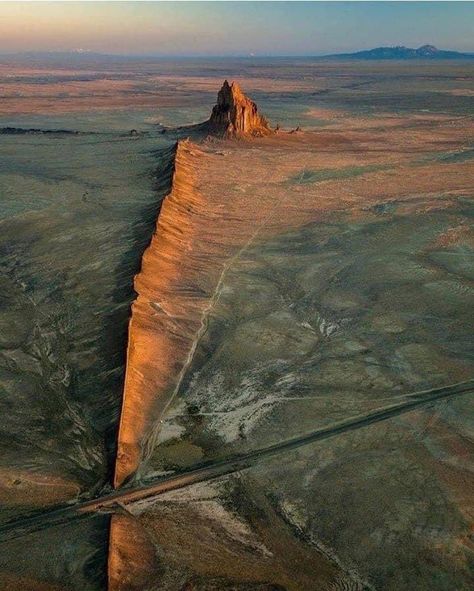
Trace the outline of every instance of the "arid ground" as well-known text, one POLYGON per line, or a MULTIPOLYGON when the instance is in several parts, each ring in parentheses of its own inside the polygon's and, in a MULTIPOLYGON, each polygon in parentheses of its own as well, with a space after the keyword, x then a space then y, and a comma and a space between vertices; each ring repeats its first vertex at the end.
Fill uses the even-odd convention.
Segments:
POLYGON ((474 586, 473 514, 474 359, 473 106, 473 64, 465 63, 344 63, 307 60, 90 60, 85 57, 72 62, 4 61, 0 66, 0 407, 0 588, 10 590, 327 591, 467 591, 474 586), (207 119, 224 78, 238 81, 277 131, 265 137, 223 139, 192 132, 192 125, 207 119))

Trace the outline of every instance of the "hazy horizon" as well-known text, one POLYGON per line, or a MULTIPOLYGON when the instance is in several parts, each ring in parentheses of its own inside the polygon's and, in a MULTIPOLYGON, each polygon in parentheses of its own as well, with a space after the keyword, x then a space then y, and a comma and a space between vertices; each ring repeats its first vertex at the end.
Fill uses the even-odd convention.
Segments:
MULTIPOLYGON (((238 60, 267 59, 307 59, 331 57, 341 55, 341 56, 366 50, 375 49, 382 46, 359 49, 354 49, 353 51, 329 53, 297 54, 217 54, 213 55, 203 54, 170 54, 148 53, 139 54, 127 53, 110 53, 86 50, 29 50, 10 52, 4 51, 0 52, 0 56, 4 57, 27 56, 75 56, 98 56, 106 58, 141 59, 155 59, 169 61, 178 60, 195 60, 202 59, 211 60, 234 59, 238 60)), ((454 50, 450 47, 436 47, 440 50, 457 51, 464 54, 472 54, 474 57, 474 51, 464 51, 454 50)), ((391 45, 385 47, 395 47, 397 46, 391 45)))
POLYGON ((439 48, 473 53, 474 4, 462 2, 172 2, 64 2, 9 2, 0 4, 0 54, 31 52, 60 52, 97 53, 127 57, 307 57, 350 52, 381 46, 398 46, 417 47, 431 43, 439 48))

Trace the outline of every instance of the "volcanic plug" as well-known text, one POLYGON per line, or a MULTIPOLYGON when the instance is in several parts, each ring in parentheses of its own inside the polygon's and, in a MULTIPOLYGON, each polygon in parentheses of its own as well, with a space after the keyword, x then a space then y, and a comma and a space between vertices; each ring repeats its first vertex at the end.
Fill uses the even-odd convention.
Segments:
POLYGON ((227 137, 238 136, 253 135, 260 136, 269 134, 270 130, 266 118, 259 113, 257 105, 244 94, 236 82, 229 84, 226 79, 217 95, 217 104, 213 107, 209 123, 210 131, 214 133, 221 134, 227 137))

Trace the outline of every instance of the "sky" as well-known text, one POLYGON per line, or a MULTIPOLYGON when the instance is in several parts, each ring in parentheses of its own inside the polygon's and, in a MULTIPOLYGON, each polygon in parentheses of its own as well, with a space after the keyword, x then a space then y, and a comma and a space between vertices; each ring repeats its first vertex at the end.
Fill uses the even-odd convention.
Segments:
POLYGON ((474 2, 196 2, 0 2, 0 54, 27 51, 73 51, 80 50, 114 54, 172 56, 287 55, 317 55, 366 49, 384 45, 404 45, 414 47, 429 43, 445 49, 474 52, 474 2))

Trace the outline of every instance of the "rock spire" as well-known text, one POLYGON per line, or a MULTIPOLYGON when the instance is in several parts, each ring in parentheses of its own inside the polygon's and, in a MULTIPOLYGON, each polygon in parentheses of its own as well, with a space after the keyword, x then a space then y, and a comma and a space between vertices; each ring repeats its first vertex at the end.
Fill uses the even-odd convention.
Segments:
POLYGON ((267 120, 263 116, 258 113, 257 105, 244 94, 237 83, 233 82, 230 85, 226 79, 217 95, 217 104, 213 107, 209 123, 212 132, 228 136, 265 135, 271 132, 267 120))

